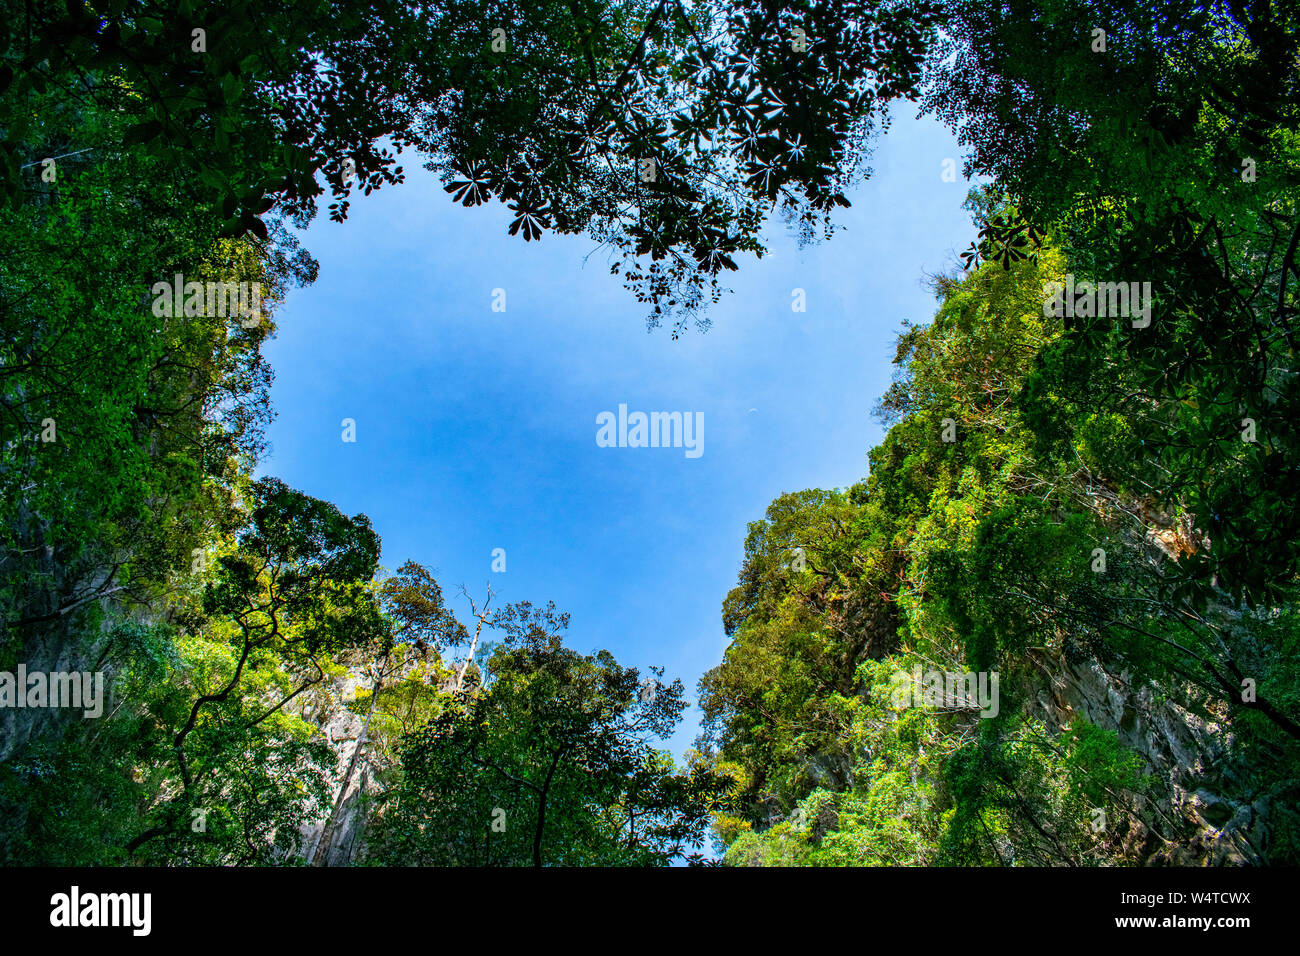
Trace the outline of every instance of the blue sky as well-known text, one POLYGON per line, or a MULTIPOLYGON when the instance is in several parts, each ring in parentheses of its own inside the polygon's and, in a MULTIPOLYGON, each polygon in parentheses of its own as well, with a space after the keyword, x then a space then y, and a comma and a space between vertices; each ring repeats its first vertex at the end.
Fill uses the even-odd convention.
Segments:
MULTIPOLYGON (((371 520, 384 541, 383 566, 393 570, 410 557, 432 568, 462 621, 470 611, 455 592, 462 583, 480 600, 490 584, 499 603, 527 599, 572 613, 568 644, 583 653, 605 647, 627 666, 663 665, 666 678, 682 677, 693 703, 697 679, 720 660, 726 645, 719 609, 740 568, 747 526, 784 492, 845 486, 866 476, 866 453, 883 435, 869 412, 890 381, 895 336, 902 321, 928 322, 936 306, 923 275, 951 266, 975 234, 963 203, 969 184, 941 182, 942 160, 961 157, 954 139, 939 123, 900 111, 872 157, 873 177, 848 194, 854 206, 838 214, 843 228, 832 240, 800 249, 779 220, 768 224, 769 255, 741 259, 726 284, 735 291, 712 308, 713 329, 673 341, 666 328, 647 333, 644 309, 610 272, 606 253, 586 238, 545 236, 537 243, 506 235, 510 216, 500 205, 467 209, 455 204, 413 154, 402 156, 408 182, 354 201, 346 224, 317 219, 303 237, 321 267, 317 283, 288 295, 266 353, 276 373, 271 450, 259 471, 371 520), (631 410, 703 412, 703 455, 689 460, 681 448, 598 448, 596 417, 622 403, 631 410), (806 290, 806 313, 790 309, 794 288, 806 290), (344 418, 356 420, 356 443, 342 441, 344 418), (506 572, 491 571, 495 548, 506 550, 506 572), (504 313, 490 308, 497 287, 507 293, 504 313)), ((693 705, 669 748, 679 755, 694 741, 699 713, 693 705)))

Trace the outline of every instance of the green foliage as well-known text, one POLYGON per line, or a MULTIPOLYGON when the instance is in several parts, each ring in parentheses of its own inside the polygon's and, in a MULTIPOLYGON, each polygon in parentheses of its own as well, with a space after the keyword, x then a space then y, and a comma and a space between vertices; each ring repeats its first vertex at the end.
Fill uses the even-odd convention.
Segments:
POLYGON ((192 4, 0 2, 0 668, 95 669, 108 677, 104 718, 81 722, 40 710, 0 714, 0 861, 9 864, 266 864, 293 861, 316 826, 326 849, 362 760, 380 788, 353 803, 370 863, 498 865, 653 865, 699 861, 709 823, 735 865, 1096 865, 1175 861, 1209 825, 1250 862, 1294 862, 1300 852, 1300 636, 1296 608, 1300 513, 1291 505, 1300 457, 1300 376, 1296 376, 1300 23, 1291 4, 1077 0, 772 4, 663 2, 229 3, 197 14, 192 4), (739 253, 764 253, 763 226, 779 210, 804 242, 830 231, 893 100, 919 98, 956 129, 990 184, 969 197, 980 231, 961 276, 937 276, 934 321, 904 327, 879 415, 891 427, 856 486, 781 495, 749 529, 739 581, 722 604, 729 649, 699 683, 705 733, 684 769, 654 745, 681 721, 684 689, 562 645, 567 616, 525 603, 458 622, 432 573, 412 561, 381 577, 379 538, 369 521, 253 473, 263 446, 271 375, 260 353, 286 289, 316 276, 283 220, 305 226, 328 189, 331 219, 345 220, 351 195, 402 182, 396 153, 413 146, 463 206, 506 202, 512 235, 587 234, 611 252, 612 269, 675 335, 704 316, 739 253), (254 281, 264 286, 263 319, 153 313, 147 290, 179 272, 192 281, 254 281), (1066 279, 1151 283, 1151 317, 1047 314, 1045 285, 1066 279), (1000 675, 997 715, 958 705, 903 706, 892 692, 913 668, 1000 675), (349 709, 364 729, 345 767, 321 725, 349 709), (1193 785, 1220 800, 1198 819, 1183 799, 1193 785), (1242 836, 1231 805, 1270 823, 1242 836), (1184 745, 1206 763, 1182 767, 1184 745))
MULTIPOLYGON (((963 279, 939 279, 941 305, 931 325, 906 327, 898 340, 898 375, 878 412, 894 426, 872 454, 870 480, 845 492, 808 491, 780 497, 751 529, 738 587, 724 601, 723 622, 733 640, 721 664, 701 680, 706 753, 738 780, 738 807, 714 820, 731 864, 746 865, 1099 865, 1132 862, 1187 837, 1169 809, 1177 770, 1132 750, 1149 746, 1145 720, 1210 720, 1225 761, 1214 783, 1237 801, 1296 792, 1295 666, 1278 653, 1292 644, 1293 583, 1282 577, 1273 584, 1288 601, 1248 616, 1224 589, 1200 607, 1167 585, 1184 573, 1186 522, 1152 508, 1102 463, 1132 447, 1122 419, 1095 416, 1079 431, 1075 448, 1061 452, 1043 435, 1054 427, 1035 391, 1058 343, 1076 334, 1043 310, 1044 286, 1067 271, 1060 249, 1044 238, 1035 255, 1004 263, 986 260, 963 279), (998 674, 1000 713, 981 719, 970 711, 891 704, 896 677, 915 668, 998 674), (1056 673, 1085 683, 1099 678, 1134 699, 1117 715, 1091 704, 1092 717, 1055 698, 1056 673), (808 549, 808 567, 794 572, 789 556, 795 546, 808 549), (1138 716, 1147 698, 1168 717, 1138 716), (1254 696, 1242 693, 1246 676, 1257 684, 1254 696)), ((1005 208, 985 194, 972 204, 990 217, 1005 208)), ((1293 843, 1283 835, 1271 852, 1287 860, 1293 843)))
POLYGON ((482 686, 460 696, 425 726, 407 736, 400 747, 401 768, 377 804, 369 842, 370 862, 389 865, 662 865, 680 857, 697 861, 711 811, 721 804, 727 781, 698 766, 679 772, 668 754, 649 745, 646 737, 670 734, 684 708, 681 682, 642 684, 638 670, 620 667, 606 651, 583 656, 561 645, 562 623, 551 611, 513 604, 496 620, 507 636, 487 663, 482 686))
POLYGON ((125 150, 186 172, 179 184, 190 206, 224 235, 269 237, 266 213, 275 210, 304 226, 328 188, 331 219, 345 220, 351 196, 404 181, 397 154, 414 145, 464 206, 500 198, 514 214, 508 231, 530 241, 549 231, 589 234, 617 257, 612 269, 650 309, 651 327, 671 318, 675 337, 720 297, 719 273, 735 269, 738 252, 763 253, 761 227, 778 208, 797 224, 803 240, 833 229, 830 212, 849 204, 843 191, 860 174, 868 137, 886 124, 889 102, 916 96, 924 52, 941 16, 934 0, 863 4, 830 0, 798 11, 807 44, 796 50, 790 20, 763 3, 593 2, 454 2, 431 5, 294 0, 271 8, 241 0, 202 13, 153 0, 122 0, 93 11, 82 3, 40 0, 22 5, 20 30, 0 31, 0 98, 7 135, 0 143, 1 197, 19 201, 27 188, 21 168, 44 157, 88 150, 106 155, 125 150), (42 129, 36 103, 47 95, 119 116, 120 139, 70 137, 42 129))
POLYGON ((935 54, 953 56, 947 67, 936 67, 928 102, 973 148, 969 169, 996 177, 1036 224, 1056 233, 1079 280, 1151 282, 1153 302, 1149 327, 1101 316, 1076 318, 1074 331, 1047 349, 1028 389, 1026 410, 1046 454, 1067 458, 1075 448, 1112 485, 1133 497, 1150 496, 1169 514, 1189 517, 1191 547, 1171 573, 1180 593, 1203 606, 1220 587, 1249 602, 1279 600, 1297 570, 1297 514, 1290 502, 1300 455, 1295 328, 1297 206, 1300 164, 1296 135, 1300 22, 1293 4, 1274 2, 1209 6, 1187 0, 1157 4, 1142 1, 963 2, 951 6, 950 38, 935 54), (1095 50, 1094 30, 1106 31, 1105 50, 1095 50), (1259 435, 1243 441, 1249 418, 1259 435))

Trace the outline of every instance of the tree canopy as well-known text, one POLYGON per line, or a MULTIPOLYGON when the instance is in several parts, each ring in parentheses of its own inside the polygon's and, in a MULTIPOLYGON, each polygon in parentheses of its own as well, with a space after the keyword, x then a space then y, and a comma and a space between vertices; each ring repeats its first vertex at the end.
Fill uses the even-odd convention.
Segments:
POLYGON ((1300 271, 1300 10, 1279 0, 953 0, 342 2, 0 0, 0 674, 83 671, 107 678, 102 719, 81 722, 54 708, 0 708, 0 862, 53 865, 672 865, 1083 865, 1295 862, 1300 853, 1300 689, 1297 596, 1300 379, 1294 371, 1300 271), (683 681, 566 644, 569 619, 553 607, 462 593, 459 618, 435 571, 411 559, 388 571, 370 519, 263 476, 272 371, 262 353, 285 298, 319 271, 296 235, 324 209, 342 229, 357 196, 402 186, 411 152, 463 207, 505 204, 513 237, 587 236, 657 328, 705 330, 725 279, 781 219, 805 242, 831 235, 893 108, 910 104, 948 124, 965 150, 977 239, 934 283, 936 311, 901 328, 868 475, 849 487, 784 492, 748 530, 736 585, 721 603, 726 653, 700 680, 701 739, 679 762, 663 747, 690 705, 683 681))

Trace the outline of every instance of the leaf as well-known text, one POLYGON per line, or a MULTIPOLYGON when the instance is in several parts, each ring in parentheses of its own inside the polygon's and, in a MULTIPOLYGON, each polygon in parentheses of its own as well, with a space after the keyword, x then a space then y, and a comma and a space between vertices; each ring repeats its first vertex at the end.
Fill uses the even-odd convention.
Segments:
POLYGON ((160 136, 163 131, 163 124, 154 118, 129 128, 123 137, 123 145, 130 145, 147 142, 160 136))

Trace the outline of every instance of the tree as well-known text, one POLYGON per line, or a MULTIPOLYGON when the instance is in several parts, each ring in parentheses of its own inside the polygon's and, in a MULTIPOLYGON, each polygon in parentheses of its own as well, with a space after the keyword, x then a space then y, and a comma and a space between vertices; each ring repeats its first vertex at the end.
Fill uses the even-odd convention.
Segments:
MULTIPOLYGON (((1190 522, 1136 496, 1101 463, 1125 463, 1123 438, 1106 419, 1060 422, 1030 390, 1058 344, 1072 335, 1068 320, 1043 312, 1044 285, 1062 278, 1067 261, 1048 235, 1032 256, 986 257, 964 277, 942 276, 934 284, 941 303, 931 324, 905 326, 896 352, 897 375, 879 410, 893 428, 871 453, 869 479, 843 492, 808 491, 780 496, 750 529, 739 581, 723 605, 723 625, 732 639, 722 662, 701 680, 706 755, 738 780, 738 806, 714 819, 731 864, 800 865, 1094 865, 1144 859, 1179 859, 1197 825, 1176 811, 1179 790, 1194 784, 1230 804, 1295 791, 1294 581, 1275 577, 1280 602, 1250 615, 1221 588, 1201 608, 1168 586, 1187 557, 1190 522), (997 713, 897 700, 895 684, 915 669, 943 674, 994 673, 1000 677, 997 713), (1215 715, 1197 744, 1216 756, 1213 770, 1170 765, 1150 744, 1161 728, 1206 728, 1204 715, 1215 715), (1120 715, 1084 701, 1053 702, 1061 681, 1095 680, 1125 701, 1120 715), (1062 448, 1042 434, 1063 425, 1071 430, 1062 448), (1144 751, 1150 773, 1138 774, 1136 748, 1144 751)), ((1258 831, 1235 830, 1224 842, 1243 860, 1290 859, 1290 810, 1266 798, 1287 820, 1265 851, 1258 831)), ((975 197, 984 220, 1016 214, 993 194, 975 197)))
POLYGON ((1153 495, 1170 514, 1191 516, 1198 545, 1170 570, 1172 587, 1202 605, 1219 586, 1247 601, 1274 601, 1297 567, 1295 511, 1289 504, 1294 472, 1300 465, 1294 366, 1300 153, 1295 148, 1300 23, 1293 5, 1282 3, 1106 2, 1071 0, 1046 5, 1011 1, 953 4, 948 40, 937 49, 926 104, 955 127, 972 150, 967 171, 993 176, 1040 232, 1052 231, 1079 281, 1149 281, 1152 300, 1142 328, 1112 314, 1083 314, 1042 359, 1042 373, 1028 384, 1030 412, 1043 439, 1060 456, 1089 429, 1105 427, 1112 437, 1102 468, 1131 495, 1153 495))
POLYGON ((248 520, 231 549, 218 557, 214 577, 204 588, 201 615, 185 623, 200 641, 204 632, 213 632, 227 643, 203 641, 211 647, 206 657, 191 664, 192 692, 180 685, 156 705, 158 718, 172 727, 169 757, 177 794, 150 809, 147 826, 126 844, 131 855, 159 840, 148 852, 166 857, 185 852, 187 842, 213 843, 207 832, 196 838, 188 825, 191 811, 224 804, 238 825, 241 861, 260 860, 271 848, 270 839, 291 840, 310 806, 295 789, 294 777, 311 779, 317 801, 332 756, 322 742, 313 742, 299 719, 284 714, 286 705, 324 679, 328 654, 385 642, 389 631, 369 585, 377 565, 379 541, 365 516, 346 517, 333 506, 288 488, 277 479, 260 479, 248 488, 248 520), (271 740, 286 733, 300 742, 282 755, 271 740), (235 795, 231 789, 267 764, 257 784, 235 795), (294 770, 272 782, 280 759, 294 770))
MULTIPOLYGON (((227 235, 269 235, 261 216, 275 207, 301 225, 314 214, 323 175, 334 198, 330 216, 343 220, 351 193, 403 181, 394 150, 416 145, 465 206, 500 197, 516 214, 509 231, 531 241, 548 229, 590 235, 615 252, 614 270, 651 309, 650 325, 672 316, 675 336, 720 293, 716 279, 738 252, 763 253, 759 228, 778 208, 796 220, 805 239, 825 228, 865 156, 864 143, 892 100, 915 96, 923 54, 941 9, 933 0, 778 5, 579 0, 543 3, 343 4, 301 0, 264 12, 245 0, 197 15, 148 0, 116 3, 96 14, 82 4, 26 3, 13 34, 1 34, 0 92, 14 116, 0 158, 11 198, 23 194, 22 166, 64 152, 65 132, 37 128, 30 103, 50 88, 123 116, 123 146, 184 170, 188 199, 227 235)), ((111 150, 111 140, 73 140, 76 150, 111 150)))
POLYGON ((620 667, 606 651, 581 656, 560 643, 567 616, 524 603, 503 608, 492 621, 506 636, 487 663, 483 684, 459 695, 460 705, 448 708, 402 744, 400 778, 381 798, 370 836, 371 861, 387 865, 655 865, 684 856, 696 862, 711 811, 720 804, 727 781, 699 766, 677 772, 669 755, 649 746, 645 737, 668 735, 684 708, 681 683, 642 682, 638 670, 620 667))
POLYGON ((371 742, 371 729, 386 683, 398 682, 407 693, 401 695, 411 701, 413 687, 423 688, 424 664, 431 655, 436 662, 444 649, 467 640, 466 629, 445 606, 440 587, 429 571, 417 562, 407 560, 395 575, 385 578, 379 589, 381 608, 392 623, 384 632, 376 658, 365 669, 371 681, 365 718, 337 791, 333 807, 319 838, 312 862, 319 867, 326 862, 333 835, 362 753, 371 742))

